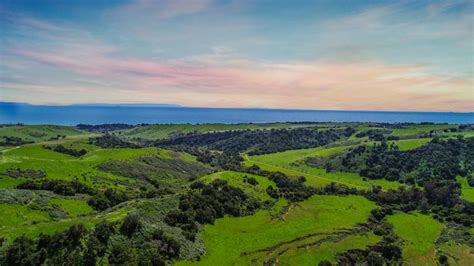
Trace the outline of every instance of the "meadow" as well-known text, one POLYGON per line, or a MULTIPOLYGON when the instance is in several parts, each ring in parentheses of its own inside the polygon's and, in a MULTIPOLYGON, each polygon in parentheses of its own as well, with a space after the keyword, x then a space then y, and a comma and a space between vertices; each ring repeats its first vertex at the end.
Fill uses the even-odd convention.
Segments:
POLYGON ((403 240, 403 257, 409 265, 427 265, 436 263, 435 258, 436 251, 435 248, 435 242, 438 238, 443 228, 443 225, 429 216, 417 213, 411 213, 407 214, 403 213, 398 213, 388 217, 388 221, 393 224, 395 233, 403 240))
POLYGON ((364 232, 352 234, 351 230, 357 229, 357 223, 362 223, 366 221, 371 210, 377 206, 362 197, 354 196, 343 197, 333 196, 315 196, 287 210, 280 216, 275 217, 272 213, 276 210, 267 210, 261 211, 252 216, 236 218, 227 217, 219 220, 213 225, 205 226, 202 236, 207 249, 205 256, 201 258, 199 262, 183 262, 176 265, 198 264, 203 265, 250 265, 261 264, 272 259, 282 260, 287 264, 292 261, 291 257, 303 254, 310 257, 299 257, 305 262, 302 264, 312 264, 325 259, 332 260, 337 251, 354 247, 359 244, 366 245, 376 243, 378 238, 371 234, 364 232), (321 251, 315 243, 324 238, 328 238, 320 244, 329 243, 333 248, 329 249, 322 245, 321 251), (298 246, 308 244, 309 250, 298 246), (356 243, 346 238, 356 237, 356 243), (344 215, 344 219, 339 218, 344 215))

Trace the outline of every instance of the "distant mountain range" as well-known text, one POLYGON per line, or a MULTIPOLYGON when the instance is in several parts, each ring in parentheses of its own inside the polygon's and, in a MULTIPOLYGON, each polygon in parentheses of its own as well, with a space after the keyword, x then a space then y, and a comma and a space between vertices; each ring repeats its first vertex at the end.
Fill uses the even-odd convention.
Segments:
POLYGON ((30 105, 35 106, 74 106, 78 107, 82 106, 93 107, 184 107, 176 104, 153 104, 133 103, 99 103, 81 104, 59 105, 55 105, 41 104, 37 105, 33 104, 17 102, 1 102, 0 100, 0 106, 30 105))

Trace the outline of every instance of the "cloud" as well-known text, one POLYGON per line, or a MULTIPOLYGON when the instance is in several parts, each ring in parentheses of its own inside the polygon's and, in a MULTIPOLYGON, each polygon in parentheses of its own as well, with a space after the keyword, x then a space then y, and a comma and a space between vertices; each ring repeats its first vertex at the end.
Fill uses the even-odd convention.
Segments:
POLYGON ((145 16, 150 16, 163 19, 176 17, 193 14, 202 12, 212 7, 213 0, 194 0, 190 1, 186 0, 160 0, 156 1, 150 0, 135 0, 130 3, 116 8, 106 13, 109 16, 124 19, 138 18, 145 16))
MULTIPOLYGON (((438 73, 432 72, 433 64, 412 60, 408 63, 391 63, 377 57, 371 58, 361 57, 356 60, 346 60, 350 53, 362 53, 382 45, 407 44, 414 38, 427 39, 458 40, 466 34, 464 27, 453 33, 450 28, 466 24, 465 20, 445 22, 442 33, 429 31, 434 27, 423 18, 417 27, 415 20, 391 22, 392 17, 403 13, 396 5, 367 10, 325 23, 319 35, 328 49, 339 54, 341 60, 325 60, 318 58, 303 60, 265 60, 247 56, 232 47, 218 43, 208 46, 209 53, 194 53, 190 55, 169 57, 165 59, 147 54, 138 55, 122 50, 115 44, 73 25, 54 25, 49 22, 23 16, 14 23, 24 34, 34 38, 15 39, 9 38, 1 50, 5 77, 19 76, 14 79, 0 81, 1 99, 43 103, 115 102, 172 103, 191 106, 232 107, 261 107, 311 109, 393 110, 444 111, 474 111, 473 80, 472 75, 459 75, 457 71, 438 73), (382 39, 388 33, 394 33, 390 40, 382 39)), ((204 12, 211 5, 207 2, 199 7, 169 6, 162 19, 204 12)), ((143 1, 116 11, 123 15, 133 14, 138 15, 145 9, 151 12, 150 2, 143 1)), ((166 38, 189 38, 187 34, 170 35, 166 38)), ((309 44, 301 41, 296 48, 309 44)), ((155 46, 154 51, 168 51, 155 46)))
MULTIPOLYGON (((328 63, 320 62, 280 63, 264 62, 240 58, 229 59, 229 55, 224 54, 226 60, 220 60, 219 55, 198 57, 190 59, 160 61, 130 57, 115 56, 98 51, 87 54, 78 52, 71 54, 64 51, 40 51, 16 49, 10 52, 24 59, 33 61, 81 75, 124 82, 123 90, 134 95, 133 99, 143 102, 163 101, 194 106, 244 106, 253 107, 262 106, 279 108, 387 110, 462 111, 473 111, 472 80, 427 74, 423 65, 390 65, 370 63, 328 63), (229 99, 235 99, 233 105, 229 99)), ((133 98, 121 96, 109 88, 111 99, 122 99, 128 101, 133 98)), ((97 92, 104 87, 82 82, 82 86, 97 87, 97 92)))

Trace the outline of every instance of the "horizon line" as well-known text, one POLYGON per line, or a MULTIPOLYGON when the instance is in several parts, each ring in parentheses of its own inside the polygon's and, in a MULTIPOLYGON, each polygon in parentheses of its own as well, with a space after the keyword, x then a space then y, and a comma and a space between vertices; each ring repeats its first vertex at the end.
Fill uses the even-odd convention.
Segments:
POLYGON ((272 110, 295 111, 311 111, 334 112, 374 112, 397 113, 444 113, 467 114, 474 114, 474 110, 472 111, 461 112, 459 111, 428 111, 406 110, 374 110, 352 109, 299 109, 283 108, 261 107, 220 107, 198 106, 188 106, 170 103, 83 103, 61 104, 39 104, 23 102, 18 102, 0 101, 0 105, 3 104, 7 104, 28 105, 33 106, 56 107, 91 106, 106 107, 133 107, 133 106, 145 108, 189 108, 212 109, 229 109, 264 110, 272 110))

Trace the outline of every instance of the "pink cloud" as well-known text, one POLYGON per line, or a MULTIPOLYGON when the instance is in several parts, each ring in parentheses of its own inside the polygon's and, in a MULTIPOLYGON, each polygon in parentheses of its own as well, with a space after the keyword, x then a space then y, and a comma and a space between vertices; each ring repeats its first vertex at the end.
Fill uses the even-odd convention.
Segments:
POLYGON ((233 106, 318 109, 398 110, 447 111, 473 111, 472 79, 433 75, 426 72, 424 66, 410 65, 395 66, 369 63, 303 63, 281 64, 239 59, 225 61, 195 58, 191 60, 180 60, 158 61, 139 58, 119 57, 100 52, 80 53, 37 51, 33 50, 15 49, 13 53, 22 58, 38 62, 77 74, 111 80, 124 80, 123 96, 114 92, 112 98, 142 102, 168 102, 196 106, 211 106, 226 107, 233 106))

